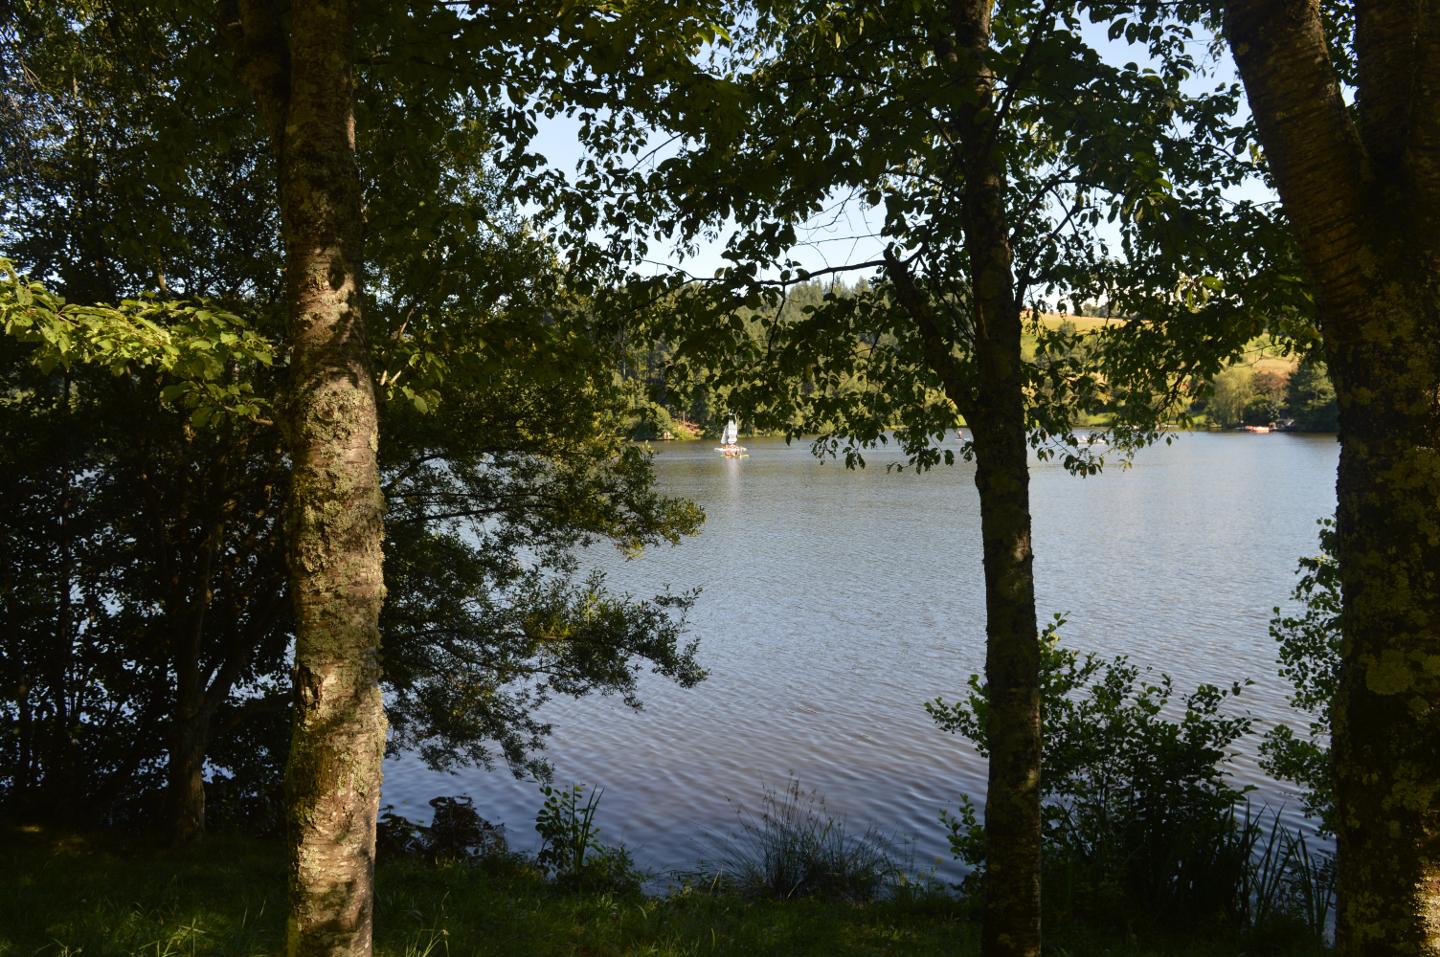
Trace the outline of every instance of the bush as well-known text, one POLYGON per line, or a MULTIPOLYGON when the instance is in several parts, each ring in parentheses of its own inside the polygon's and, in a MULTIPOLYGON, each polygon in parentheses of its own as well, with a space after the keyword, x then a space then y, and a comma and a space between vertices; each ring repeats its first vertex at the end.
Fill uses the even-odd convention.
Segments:
POLYGON ((798 781, 792 779, 782 793, 765 787, 759 813, 739 811, 740 836, 725 845, 714 879, 726 888, 742 894, 779 899, 810 897, 858 902, 872 900, 904 883, 904 872, 896 860, 892 842, 873 827, 858 835, 849 832, 843 820, 830 816, 821 797, 812 791, 802 791, 798 781))
MULTIPOLYGON (((1146 914, 1201 921, 1236 908, 1232 892, 1247 861, 1226 853, 1233 835, 1232 809, 1242 795, 1225 781, 1223 766, 1232 743, 1251 729, 1250 717, 1223 715, 1222 706, 1241 691, 1241 683, 1226 689, 1204 684, 1183 699, 1179 720, 1168 717, 1175 688, 1166 674, 1154 678, 1122 657, 1107 662, 1060 647, 1058 631, 1064 620, 1057 616, 1042 634, 1042 713, 1045 764, 1041 779, 1048 901, 1064 909, 1146 914)), ((985 730, 988 710, 986 687, 973 675, 967 699, 957 703, 929 702, 927 709, 943 729, 968 737, 982 754, 988 753, 985 730)), ((956 855, 978 869, 970 884, 983 880, 983 835, 977 814, 967 799, 958 816, 946 817, 956 855)))
MULTIPOLYGON (((1224 714, 1224 708, 1249 682, 1222 688, 1204 684, 1173 706, 1174 686, 1168 675, 1153 677, 1121 657, 1106 661, 1059 646, 1059 630, 1065 621, 1058 615, 1042 632, 1042 676, 1044 896, 1048 910, 1061 920, 1123 927, 1150 920, 1169 928, 1194 927, 1221 921, 1246 930, 1257 939, 1305 929, 1317 941, 1324 935, 1334 897, 1332 859, 1311 851, 1303 834, 1286 832, 1278 814, 1237 810, 1244 793, 1228 784, 1224 771, 1233 743, 1252 729, 1250 716, 1224 714)), ((985 755, 988 707, 985 685, 974 675, 965 701, 932 701, 926 707, 943 729, 964 735, 985 755)), ((954 855, 974 868, 963 888, 973 893, 984 880, 984 831, 974 804, 965 798, 957 815, 945 815, 954 855)))
POLYGON ((1303 606, 1299 615, 1285 616, 1277 606, 1270 624, 1270 633, 1279 645, 1280 671, 1295 689, 1289 703, 1312 718, 1302 735, 1282 724, 1269 730, 1262 745, 1262 767, 1277 778, 1295 782, 1303 787, 1305 812, 1320 822, 1322 831, 1333 834, 1333 787, 1329 745, 1332 701, 1338 685, 1341 633, 1341 598, 1338 566, 1334 557, 1335 527, 1332 519, 1320 521, 1320 555, 1299 560, 1300 580, 1292 595, 1303 606))

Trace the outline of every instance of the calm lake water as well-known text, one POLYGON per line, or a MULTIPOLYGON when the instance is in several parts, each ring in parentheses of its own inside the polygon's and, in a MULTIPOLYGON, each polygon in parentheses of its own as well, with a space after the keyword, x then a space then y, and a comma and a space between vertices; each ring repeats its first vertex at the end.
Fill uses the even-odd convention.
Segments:
MULTIPOLYGON (((661 872, 718 856, 719 841, 736 830, 736 807, 757 808, 765 786, 782 791, 792 775, 857 830, 873 824, 913 844, 916 864, 954 876, 938 814, 967 793, 982 802, 986 768, 966 742, 936 729, 921 704, 937 696, 956 697, 983 663, 984 621, 979 508, 971 463, 918 475, 883 469, 898 453, 881 451, 859 472, 811 456, 806 445, 751 439, 746 460, 724 459, 709 442, 664 444, 655 451, 661 487, 701 503, 708 515, 701 535, 628 562, 608 551, 594 554, 616 590, 646 596, 664 588, 704 588, 690 619, 710 678, 687 691, 655 678, 644 683, 645 710, 635 714, 613 698, 558 702, 544 715, 556 729, 549 750, 557 781, 604 787, 598 822, 604 839, 628 844, 640 865, 661 872)), ((1129 657, 1173 676, 1182 692, 1199 683, 1254 679, 1240 700, 1264 724, 1290 715, 1267 627, 1274 605, 1287 606, 1298 556, 1316 552, 1316 519, 1334 512, 1335 437, 1196 433, 1139 453, 1133 467, 1079 480, 1053 464, 1032 464, 1039 614, 1067 613, 1066 642, 1073 648, 1129 657)), ((407 816, 428 822, 427 800, 439 794, 469 794, 484 818, 505 824, 513 846, 534 847, 538 790, 502 769, 437 775, 409 756, 387 762, 383 801, 407 816)), ((1299 805, 1292 791, 1267 779, 1253 761, 1258 737, 1242 741, 1234 777, 1256 787, 1255 801, 1299 805)))

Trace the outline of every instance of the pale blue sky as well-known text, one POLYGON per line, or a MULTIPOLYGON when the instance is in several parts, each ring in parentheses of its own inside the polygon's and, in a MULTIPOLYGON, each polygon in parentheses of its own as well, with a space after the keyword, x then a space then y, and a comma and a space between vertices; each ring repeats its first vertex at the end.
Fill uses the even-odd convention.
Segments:
MULTIPOLYGON (((825 214, 800 227, 800 244, 794 251, 794 258, 809 270, 878 258, 882 246, 874 236, 883 218, 876 208, 865 208, 858 200, 844 206, 838 202, 825 214)), ((545 156, 555 168, 572 174, 583 155, 578 138, 579 123, 566 116, 542 122, 533 149, 545 156)), ((670 243, 657 238, 651 241, 650 257, 659 263, 679 267, 699 276, 711 276, 724 262, 720 255, 724 248, 724 238, 703 244, 697 255, 684 260, 676 255, 670 243)), ((1087 24, 1082 32, 1089 43, 1114 63, 1144 62, 1145 49, 1106 37, 1105 24, 1087 24)), ((1211 65, 1211 74, 1196 79, 1196 89, 1208 89, 1236 78, 1233 61, 1227 53, 1211 65)), ((1236 190, 1232 198, 1271 201, 1274 196, 1258 181, 1236 190)), ((1194 43, 1203 47, 1207 41, 1203 34, 1194 43)))

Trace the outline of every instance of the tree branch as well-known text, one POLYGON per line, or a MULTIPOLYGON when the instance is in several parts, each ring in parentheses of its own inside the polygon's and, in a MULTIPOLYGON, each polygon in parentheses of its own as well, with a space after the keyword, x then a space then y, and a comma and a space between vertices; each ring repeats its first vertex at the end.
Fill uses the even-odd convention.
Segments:
POLYGON ((940 379, 946 395, 963 415, 969 418, 973 402, 973 393, 959 361, 951 351, 952 343, 942 332, 930 300, 916 284, 907 264, 896 257, 891 249, 886 248, 884 266, 894 288, 897 300, 915 322, 921 336, 922 348, 927 364, 940 379))

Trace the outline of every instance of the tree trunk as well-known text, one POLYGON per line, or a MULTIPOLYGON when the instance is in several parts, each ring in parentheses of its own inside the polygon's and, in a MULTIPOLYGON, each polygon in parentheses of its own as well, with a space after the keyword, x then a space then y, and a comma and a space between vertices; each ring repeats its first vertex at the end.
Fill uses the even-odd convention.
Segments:
POLYGON ((205 831, 205 798, 203 774, 208 737, 210 711, 205 707, 202 653, 212 592, 215 559, 223 545, 225 523, 222 516, 213 516, 201 544, 187 588, 175 587, 180 593, 171 609, 172 623, 178 626, 173 661, 176 674, 176 695, 172 726, 168 773, 172 840, 181 845, 197 841, 205 831))
POLYGON ((203 777, 208 721, 203 721, 200 714, 182 704, 178 709, 174 721, 167 774, 171 813, 170 823, 172 840, 181 845, 193 843, 203 835, 205 828, 205 794, 203 777))
POLYGON ((288 955, 367 955, 371 953, 374 847, 386 727, 379 684, 379 615, 384 596, 382 566, 383 504, 377 461, 378 436, 376 403, 362 316, 363 210, 355 147, 353 100, 355 8, 348 0, 299 0, 289 6, 288 23, 267 0, 243 0, 225 16, 236 46, 238 72, 253 92, 279 161, 281 210, 286 256, 291 381, 286 426, 293 471, 287 526, 288 564, 296 618, 293 734, 286 774, 290 867, 290 904, 286 949, 288 955))
POLYGON ((986 677, 990 710, 986 731, 990 750, 985 818, 987 842, 982 954, 1035 957, 1040 953, 1041 857, 1040 802, 1041 745, 1039 679, 1039 643, 1036 622, 1028 484, 1027 445, 1020 394, 1007 395, 1002 381, 987 387, 982 383, 974 430, 977 462, 976 482, 980 495, 987 620, 986 677))
MULTIPOLYGON (((46 799, 54 802, 51 810, 62 819, 72 819, 86 803, 85 783, 77 746, 78 737, 71 725, 70 696, 72 692, 73 664, 78 638, 73 610, 74 593, 78 572, 74 549, 75 540, 73 516, 76 495, 73 456, 67 454, 60 468, 60 496, 57 535, 55 648, 49 684, 50 708, 50 744, 47 749, 54 763, 44 771, 46 799)), ((61 388, 62 401, 67 410, 72 404, 72 382, 68 374, 63 377, 61 388)))
POLYGON ((1440 271, 1440 32, 1435 13, 1418 4, 1357 7, 1356 47, 1360 60, 1358 126, 1352 121, 1328 55, 1316 0, 1229 0, 1225 24, 1277 185, 1312 281, 1328 362, 1341 412, 1336 549, 1342 588, 1342 661, 1332 729, 1338 851, 1337 951, 1346 955, 1440 955, 1440 641, 1440 297, 1435 278, 1440 271))
POLYGON ((973 312, 975 376, 969 379, 954 357, 956 342, 903 265, 888 251, 884 261, 899 301, 918 323, 925 359, 974 433, 986 588, 989 769, 985 816, 987 846, 981 950, 983 957, 1038 957, 1041 946, 1041 839, 1040 784, 1042 749, 1040 710, 1040 649, 1035 610, 1021 311, 1013 271, 1005 196, 1005 162, 994 132, 995 78, 990 66, 990 0, 956 0, 949 6, 948 31, 935 39, 936 55, 948 63, 967 94, 950 119, 964 183, 961 201, 973 312))
POLYGON ((296 619, 293 734, 286 779, 291 860, 288 955, 368 955, 371 951, 374 846, 386 728, 379 683, 379 616, 384 595, 382 568, 383 505, 377 462, 378 437, 376 403, 361 312, 363 212, 355 149, 353 103, 354 8, 344 0, 296 3, 291 7, 290 96, 280 160, 282 208, 290 314, 291 378, 289 438, 294 470, 290 504, 288 550, 296 619))
POLYGON ((1005 166, 995 124, 995 77, 989 65, 991 0, 961 0, 952 7, 960 63, 967 64, 972 93, 957 110, 964 179, 962 200, 966 250, 970 261, 975 330, 976 396, 972 429, 975 439, 986 589, 987 638, 986 675, 990 705, 987 734, 990 753, 986 807, 987 857, 981 951, 984 957, 1038 957, 1041 946, 1041 839, 1040 784, 1042 752, 1039 684, 1040 652, 1035 608, 1020 302, 1016 295, 1005 198, 1005 166))
POLYGON ((1326 343, 1340 408, 1341 451, 1337 490, 1337 556, 1341 580, 1343 645, 1339 689, 1333 709, 1332 748, 1336 787, 1338 866, 1337 948, 1341 954, 1440 954, 1440 452, 1440 433, 1430 407, 1440 383, 1440 366, 1421 358, 1434 352, 1440 324, 1432 324, 1428 342, 1417 337, 1417 305, 1434 291, 1397 277, 1384 277, 1366 316, 1373 333, 1363 340, 1326 343))

